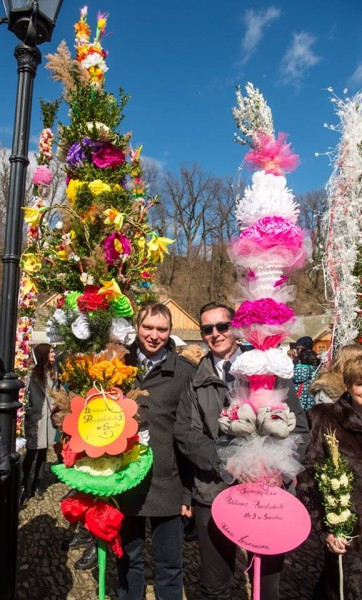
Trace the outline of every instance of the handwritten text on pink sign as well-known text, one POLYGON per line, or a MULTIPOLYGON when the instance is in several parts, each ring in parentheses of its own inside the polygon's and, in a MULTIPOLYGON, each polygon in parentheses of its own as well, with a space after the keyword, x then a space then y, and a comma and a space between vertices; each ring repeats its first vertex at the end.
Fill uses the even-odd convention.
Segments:
POLYGON ((278 487, 259 484, 241 484, 229 488, 218 495, 212 504, 212 515, 217 526, 225 535, 236 544, 252 552, 259 554, 277 554, 286 552, 299 546, 309 535, 311 524, 309 515, 302 503, 288 492, 278 487))

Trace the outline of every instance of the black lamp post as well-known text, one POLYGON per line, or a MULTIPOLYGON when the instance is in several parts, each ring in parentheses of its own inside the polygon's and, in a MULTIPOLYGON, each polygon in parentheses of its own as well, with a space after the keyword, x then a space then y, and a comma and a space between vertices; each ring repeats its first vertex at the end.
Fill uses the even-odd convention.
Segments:
POLYGON ((23 217, 21 209, 24 202, 29 139, 33 86, 37 68, 41 61, 41 54, 36 46, 50 39, 63 0, 3 0, 6 17, 0 21, 8 23, 8 27, 23 42, 16 47, 14 52, 18 68, 18 81, 12 152, 10 159, 10 168, 3 262, 3 281, 0 317, 0 356, 4 361, 6 373, 0 384, 0 426, 3 438, 11 460, 11 473, 0 489, 0 599, 11 600, 15 599, 19 482, 20 466, 18 454, 15 450, 16 426, 16 413, 19 406, 18 398, 19 390, 22 386, 13 372, 14 366, 18 295, 19 289, 19 265, 21 249, 23 217))

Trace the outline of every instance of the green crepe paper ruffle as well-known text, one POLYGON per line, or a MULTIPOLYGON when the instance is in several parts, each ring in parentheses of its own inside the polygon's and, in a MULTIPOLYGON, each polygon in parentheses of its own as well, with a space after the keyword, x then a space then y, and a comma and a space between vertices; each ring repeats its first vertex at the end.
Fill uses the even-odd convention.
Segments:
POLYGON ((153 459, 152 449, 150 447, 142 454, 138 460, 129 464, 123 469, 112 475, 106 477, 102 476, 94 476, 72 468, 67 468, 64 464, 54 465, 50 468, 62 482, 77 490, 99 496, 111 496, 120 494, 138 485, 145 477, 152 465, 153 459))
POLYGON ((130 300, 126 297, 128 296, 123 295, 119 300, 111 301, 110 304, 117 317, 132 317, 134 313, 134 311, 131 305, 130 300))
POLYGON ((65 296, 65 305, 69 308, 73 310, 74 310, 78 309, 77 300, 81 295, 82 297, 82 293, 74 291, 75 292, 71 292, 65 296))

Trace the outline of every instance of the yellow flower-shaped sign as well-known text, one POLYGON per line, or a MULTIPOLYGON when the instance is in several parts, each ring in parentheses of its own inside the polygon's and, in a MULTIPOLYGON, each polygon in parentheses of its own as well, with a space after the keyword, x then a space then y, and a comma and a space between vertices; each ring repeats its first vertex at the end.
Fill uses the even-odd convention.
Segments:
POLYGON ((71 436, 69 443, 72 450, 77 453, 85 452, 92 458, 98 458, 106 453, 110 455, 119 455, 127 449, 127 440, 137 434, 138 424, 134 417, 138 408, 137 403, 132 399, 124 397, 120 389, 115 388, 105 391, 93 388, 87 394, 85 398, 78 396, 71 401, 71 414, 67 415, 63 423, 63 431, 71 436))

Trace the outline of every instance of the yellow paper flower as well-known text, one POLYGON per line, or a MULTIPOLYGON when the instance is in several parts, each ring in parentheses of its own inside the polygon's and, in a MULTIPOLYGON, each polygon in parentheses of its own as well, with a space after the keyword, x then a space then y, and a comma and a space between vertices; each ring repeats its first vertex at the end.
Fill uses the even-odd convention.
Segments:
POLYGON ((24 254, 23 255, 23 269, 27 274, 31 275, 38 272, 41 268, 42 266, 41 259, 39 256, 32 253, 26 253, 24 254))
POLYGON ((63 261, 67 261, 69 256, 69 252, 68 248, 63 248, 65 249, 62 249, 57 252, 57 257, 58 255, 59 260, 63 261))
POLYGON ((24 283, 22 290, 23 295, 26 295, 31 292, 37 293, 38 291, 35 283, 31 278, 27 277, 26 276, 23 280, 23 285, 24 283))
POLYGON ((151 258, 154 263, 159 261, 163 262, 164 254, 169 253, 167 247, 170 244, 174 243, 176 241, 165 237, 159 237, 154 231, 151 238, 151 239, 148 243, 148 248, 151 258))
POLYGON ((74 204, 78 188, 79 188, 86 184, 87 183, 76 179, 71 179, 67 187, 66 194, 67 198, 69 199, 72 204, 74 204))
POLYGON ((124 214, 111 207, 103 212, 103 214, 107 217, 104 222, 107 226, 108 225, 114 224, 116 230, 118 231, 122 228, 124 220, 124 214))
POLYGON ((107 19, 103 18, 102 18, 100 19, 99 19, 97 23, 97 27, 101 30, 104 29, 107 23, 107 19))
POLYGON ((95 380, 100 382, 111 379, 111 378, 115 370, 115 366, 109 361, 105 360, 103 361, 97 362, 90 365, 88 371, 90 376, 95 380))
POLYGON ((146 241, 144 237, 139 237, 138 239, 137 237, 136 243, 139 250, 139 252, 142 258, 144 256, 146 244, 146 241))
POLYGON ((123 295, 120 289, 118 284, 115 280, 115 279, 110 280, 112 281, 105 281, 101 280, 103 287, 98 290, 98 294, 103 295, 105 295, 108 301, 115 300, 119 300, 123 295))
POLYGON ((43 210, 42 212, 40 209, 32 208, 23 208, 24 212, 24 219, 26 223, 33 227, 37 226, 39 224, 43 210))
POLYGON ((89 189, 91 192, 93 196, 98 196, 103 193, 105 192, 109 192, 112 190, 111 189, 110 185, 100 180, 94 180, 88 184, 89 189))

